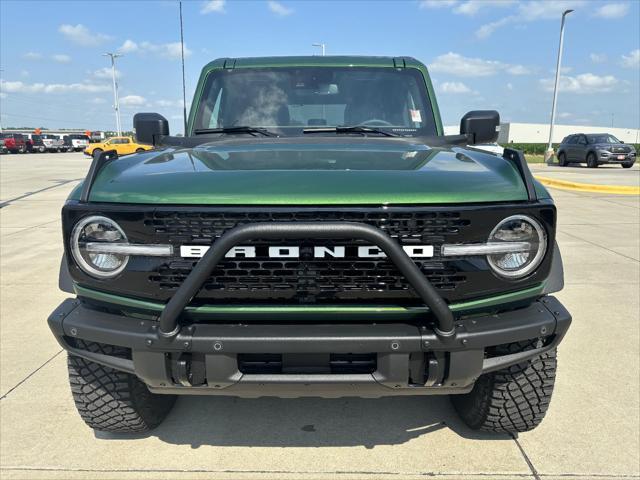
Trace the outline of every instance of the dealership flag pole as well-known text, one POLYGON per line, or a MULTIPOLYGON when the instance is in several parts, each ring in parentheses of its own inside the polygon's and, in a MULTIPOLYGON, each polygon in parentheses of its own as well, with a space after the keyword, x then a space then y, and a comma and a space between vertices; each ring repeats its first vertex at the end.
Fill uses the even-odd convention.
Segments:
POLYGON ((547 164, 551 164, 554 155, 553 144, 553 132, 555 119, 558 89, 560 76, 564 34, 565 16, 574 11, 575 10, 570 9, 564 11, 562 15, 561 24, 559 45, 557 61, 553 98, 550 127, 548 147, 545 153, 544 159, 547 164))

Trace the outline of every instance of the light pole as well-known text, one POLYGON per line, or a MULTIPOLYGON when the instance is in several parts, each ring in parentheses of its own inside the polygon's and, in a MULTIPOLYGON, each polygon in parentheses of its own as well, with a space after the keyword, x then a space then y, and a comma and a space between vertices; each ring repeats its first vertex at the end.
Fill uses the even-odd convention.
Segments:
POLYGON ((545 153, 544 159, 547 164, 551 164, 553 158, 554 152, 552 144, 557 100, 557 96, 560 76, 564 33, 565 17, 570 13, 574 11, 573 9, 568 9, 563 12, 561 22, 560 36, 556 70, 554 90, 551 116, 550 123, 550 127, 548 147, 545 153))
POLYGON ((107 56, 111 58, 112 75, 114 95, 114 107, 116 116, 117 136, 121 136, 121 126, 119 106, 118 87, 116 78, 115 59, 123 55, 120 54, 108 52, 103 54, 103 56, 107 56))
POLYGON ((313 43, 312 46, 315 47, 319 47, 321 48, 322 56, 325 56, 325 44, 323 43, 313 43))

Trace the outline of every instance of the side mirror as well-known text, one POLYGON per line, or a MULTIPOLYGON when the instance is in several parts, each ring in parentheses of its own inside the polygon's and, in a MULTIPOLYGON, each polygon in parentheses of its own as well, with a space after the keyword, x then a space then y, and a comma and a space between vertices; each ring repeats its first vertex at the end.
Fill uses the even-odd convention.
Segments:
POLYGON ((158 113, 138 113, 134 115, 133 124, 137 143, 155 145, 159 142, 161 136, 169 136, 169 127, 167 119, 158 113))
POLYGON ((500 128, 500 117, 498 112, 493 110, 484 110, 480 111, 471 111, 464 115, 460 123, 460 134, 470 136, 470 144, 478 144, 493 143, 497 141, 500 128))

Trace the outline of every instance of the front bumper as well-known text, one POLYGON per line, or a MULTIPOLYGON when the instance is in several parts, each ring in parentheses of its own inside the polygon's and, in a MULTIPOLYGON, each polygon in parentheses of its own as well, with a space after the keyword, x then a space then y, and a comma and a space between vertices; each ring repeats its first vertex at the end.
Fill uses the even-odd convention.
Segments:
POLYGON ((418 395, 464 393, 470 391, 479 375, 521 362, 556 347, 570 326, 571 316, 555 297, 543 296, 526 307, 491 315, 471 316, 455 320, 455 335, 451 338, 441 337, 432 327, 397 323, 361 324, 215 324, 195 323, 183 325, 177 335, 169 337, 159 334, 160 322, 133 318, 95 310, 75 299, 66 299, 49 317, 49 326, 60 344, 70 353, 110 367, 137 375, 154 393, 227 395, 247 397, 270 396, 290 397, 307 396, 335 397, 342 396, 378 397, 392 395, 418 395), (332 373, 321 367, 323 360, 334 354, 367 354, 375 358, 375 369, 368 373, 332 373), (239 356, 249 354, 279 354, 291 368, 280 373, 253 373, 241 370, 239 356), (122 346, 131 350, 128 358, 111 357, 79 348, 84 343, 79 340, 122 346), (529 340, 535 342, 535 348, 497 357, 490 347, 529 340), (309 360, 317 362, 310 373, 309 360))
POLYGON ((636 158, 636 154, 631 152, 627 153, 613 153, 606 151, 598 151, 598 161, 601 163, 618 163, 635 162, 636 158))

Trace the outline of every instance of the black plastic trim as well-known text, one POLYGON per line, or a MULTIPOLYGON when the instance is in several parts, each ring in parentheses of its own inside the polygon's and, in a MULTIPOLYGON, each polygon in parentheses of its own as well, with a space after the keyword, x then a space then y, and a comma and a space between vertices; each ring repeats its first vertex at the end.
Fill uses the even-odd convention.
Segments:
POLYGON ((524 183, 527 193, 529 202, 537 202, 537 194, 533 177, 525 158, 523 152, 515 149, 505 148, 503 153, 503 157, 515 165, 524 183))
POLYGON ((106 151, 102 151, 98 156, 94 154, 92 162, 83 184, 80 196, 80 203, 88 203, 90 194, 93 185, 99 173, 104 166, 111 161, 117 159, 118 155, 116 150, 110 150, 106 151))
POLYGON ((134 319, 90 309, 73 299, 66 299, 49 317, 49 326, 61 345, 70 353, 112 368, 136 374, 154 391, 161 393, 208 394, 301 396, 300 387, 307 394, 326 396, 355 395, 364 396, 455 393, 464 393, 479 375, 522 362, 556 347, 560 343, 571 323, 571 316, 557 299, 545 295, 528 307, 497 314, 464 318, 456 322, 457 339, 452 342, 441 342, 432 329, 405 324, 387 324, 289 325, 197 324, 185 326, 175 338, 168 339, 158 336, 158 322, 134 319), (255 375, 241 374, 236 358, 239 353, 361 353, 377 353, 377 370, 370 374, 277 374, 255 375), (181 354, 204 355, 208 385, 197 386, 179 385, 172 379, 165 359, 169 356, 176 358, 181 354), (408 377, 411 353, 426 353, 438 359, 438 369, 447 378, 437 383, 411 384, 408 377), (131 348, 132 360, 107 356, 76 348, 73 338, 131 348), (541 343, 539 348, 505 356, 484 358, 485 347, 536 339, 541 343))

